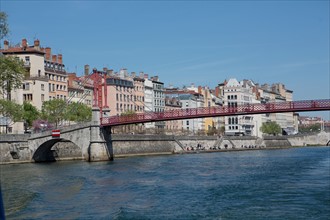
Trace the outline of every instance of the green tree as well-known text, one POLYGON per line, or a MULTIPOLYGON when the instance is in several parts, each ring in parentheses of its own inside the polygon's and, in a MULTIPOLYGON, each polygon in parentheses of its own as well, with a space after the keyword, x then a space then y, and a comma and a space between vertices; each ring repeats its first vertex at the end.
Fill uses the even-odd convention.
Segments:
POLYGON ((281 129, 280 125, 275 122, 271 121, 272 122, 267 122, 263 123, 261 127, 260 126, 260 131, 266 134, 269 134, 276 135, 281 133, 281 129))
POLYGON ((136 112, 132 110, 127 110, 129 111, 126 111, 122 113, 121 112, 121 116, 132 116, 136 114, 136 112))
POLYGON ((23 117, 23 110, 22 105, 20 105, 14 102, 8 100, 0 99, 0 114, 1 116, 6 118, 7 122, 8 127, 9 126, 15 122, 21 121, 23 117))
POLYGON ((9 27, 7 21, 8 16, 7 15, 5 12, 0 12, 0 40, 1 40, 8 35, 9 31, 9 27))
POLYGON ((92 115, 92 109, 86 105, 82 103, 78 103, 72 102, 74 103, 69 104, 66 109, 65 119, 71 121, 80 122, 87 121, 91 121, 92 115))
POLYGON ((58 99, 52 99, 54 100, 46 101, 44 102, 42 108, 41 114, 41 118, 46 120, 52 123, 55 123, 55 126, 56 128, 59 123, 59 122, 65 119, 66 106, 66 102, 64 100, 58 99))
POLYGON ((30 103, 28 102, 24 102, 23 105, 24 114, 23 112, 23 118, 25 121, 27 125, 27 127, 31 127, 34 121, 38 119, 40 117, 40 113, 37 108, 30 103))
POLYGON ((16 89, 21 87, 25 76, 26 76, 26 68, 25 70, 23 61, 12 56, 0 56, 0 95, 4 96, 6 95, 7 100, 11 100, 10 94, 13 89, 16 89))
POLYGON ((306 126, 299 126, 299 129, 298 127, 299 132, 317 132, 321 130, 321 124, 319 123, 315 124, 306 126))

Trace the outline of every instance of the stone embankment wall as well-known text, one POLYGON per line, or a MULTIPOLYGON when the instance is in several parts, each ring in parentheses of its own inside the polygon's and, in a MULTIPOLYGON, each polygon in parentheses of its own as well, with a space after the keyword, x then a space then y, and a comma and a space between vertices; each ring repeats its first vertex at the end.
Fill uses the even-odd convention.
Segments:
POLYGON ((114 157, 119 157, 135 155, 140 155, 161 154, 170 154, 182 150, 179 144, 175 141, 173 136, 157 135, 112 135, 111 139, 113 152, 114 157))
POLYGON ((21 163, 26 162, 30 162, 31 156, 31 151, 30 151, 28 143, 28 139, 29 135, 19 134, 16 134, 12 135, 0 135, 0 164, 3 163, 14 163, 16 162, 21 163))
MULTIPOLYGON (((330 139, 330 133, 322 132, 317 134, 309 135, 281 136, 271 136, 260 138, 244 136, 240 137, 235 136, 229 137, 205 136, 184 136, 162 135, 125 135, 113 134, 108 141, 111 146, 113 157, 123 157, 137 155, 168 154, 188 152, 199 150, 212 151, 216 150, 220 151, 225 150, 243 150, 251 148, 255 149, 266 148, 274 148, 295 146, 318 145, 325 146, 330 139)), ((0 135, 0 164, 14 163, 33 162, 32 157, 34 146, 29 146, 29 135, 0 135)), ((68 141, 58 143, 51 148, 57 160, 62 160, 83 159, 80 147, 68 141)))
POLYGON ((311 145, 309 146, 315 145, 319 145, 324 146, 329 142, 330 138, 330 133, 328 132, 323 132, 325 131, 319 133, 315 133, 311 135, 304 135, 300 134, 292 136, 288 136, 288 140, 291 144, 293 146, 306 146, 311 145))

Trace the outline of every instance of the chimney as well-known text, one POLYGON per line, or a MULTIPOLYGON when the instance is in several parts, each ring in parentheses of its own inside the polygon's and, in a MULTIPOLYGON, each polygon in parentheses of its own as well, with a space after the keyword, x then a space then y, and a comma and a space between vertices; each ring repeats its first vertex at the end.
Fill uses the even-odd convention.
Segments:
POLYGON ((52 55, 52 62, 57 63, 57 55, 52 55))
POLYGON ((105 66, 103 69, 103 72, 107 73, 107 68, 105 66))
POLYGON ((84 65, 84 72, 85 76, 88 76, 89 74, 90 69, 89 65, 84 65))
POLYGON ((62 58, 62 54, 58 54, 57 59, 59 64, 62 64, 63 62, 62 58))
POLYGON ((159 81, 158 78, 158 76, 154 76, 153 79, 155 81, 159 81))
POLYGON ((202 87, 200 86, 198 86, 198 93, 201 94, 202 94, 202 87))
POLYGON ((6 39, 4 42, 4 50, 8 50, 9 48, 9 43, 6 39))
POLYGON ((46 47, 45 49, 46 55, 45 53, 46 58, 45 56, 46 60, 50 61, 51 59, 51 48, 50 47, 46 47))
POLYGON ((38 39, 34 41, 34 49, 39 50, 40 50, 40 41, 38 39))
POLYGON ((109 70, 107 70, 107 75, 111 75, 112 77, 113 73, 113 70, 111 69, 109 70))
POLYGON ((134 79, 136 77, 136 73, 135 72, 131 72, 131 75, 134 79))
POLYGON ((27 47, 27 41, 24 37, 24 39, 22 39, 22 47, 25 51, 27 47))
POLYGON ((220 94, 219 87, 216 87, 215 90, 215 96, 218 97, 219 97, 219 92, 220 94))
MULTIPOLYGON (((147 79, 148 79, 149 75, 148 77, 148 74, 144 74, 144 78, 147 79)), ((143 73, 143 72, 142 71, 142 73, 143 73)))

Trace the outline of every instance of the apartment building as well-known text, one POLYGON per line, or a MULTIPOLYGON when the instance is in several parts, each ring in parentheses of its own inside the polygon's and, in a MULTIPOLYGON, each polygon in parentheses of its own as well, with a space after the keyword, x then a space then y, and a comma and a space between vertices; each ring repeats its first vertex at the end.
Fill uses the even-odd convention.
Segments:
MULTIPOLYGON (((186 88, 185 89, 171 88, 166 88, 165 93, 166 97, 171 98, 175 98, 179 100, 182 104, 182 109, 186 109, 187 112, 189 112, 191 108, 195 108, 204 107, 204 98, 202 94, 198 93, 198 88, 192 87, 190 87, 190 90, 186 88)), ((182 129, 188 131, 189 133, 196 134, 199 132, 205 132, 205 126, 204 119, 202 118, 198 118, 194 119, 186 119, 182 120, 182 129)))
POLYGON ((120 115, 125 114, 131 112, 135 112, 134 93, 134 81, 131 76, 130 78, 126 69, 122 69, 117 73, 116 71, 114 74, 112 70, 108 71, 108 74, 106 78, 107 92, 107 103, 110 109, 110 115, 120 115))
MULTIPOLYGON (((264 84, 260 86, 257 83, 258 92, 257 96, 261 103, 276 102, 280 102, 293 101, 293 91, 285 88, 285 84, 277 83, 272 85, 264 84)), ((283 131, 282 134, 293 134, 298 132, 298 115, 292 112, 287 113, 273 113, 260 115, 262 123, 269 121, 274 121, 279 124, 283 131)))
POLYGON ((93 82, 88 76, 77 77, 76 73, 68 73, 68 93, 67 102, 70 103, 74 102, 78 103, 82 103, 90 107, 92 107, 93 93, 93 82))
MULTIPOLYGON (((27 73, 21 88, 11 92, 10 98, 19 104, 23 104, 24 101, 29 102, 39 110, 41 110, 43 102, 55 98, 61 98, 65 100, 67 96, 67 75, 64 67, 62 54, 58 54, 56 55, 51 53, 51 48, 49 47, 44 48, 40 46, 40 42, 37 38, 30 47, 26 39, 22 39, 21 43, 12 45, 6 40, 4 42, 4 47, 0 51, 5 56, 13 56, 19 59, 23 60, 27 73)), ((14 133, 24 129, 20 126, 11 128, 14 133)))
MULTIPOLYGON (((182 109, 182 104, 179 99, 173 98, 165 97, 165 111, 177 111, 182 109)), ((165 123, 165 127, 167 131, 172 132, 181 132, 182 130, 182 120, 174 120, 172 121, 166 121, 165 123)))
POLYGON ((134 85, 134 111, 137 113, 143 113, 145 109, 144 101, 145 99, 145 94, 144 89, 145 91, 144 82, 145 81, 143 72, 142 71, 138 77, 135 73, 136 72, 132 72, 131 75, 133 79, 134 85))
MULTIPOLYGON (((198 86, 198 93, 203 95, 204 101, 204 106, 202 107, 209 108, 214 107, 218 107, 222 106, 223 102, 222 98, 219 96, 219 92, 217 88, 217 93, 216 95, 216 90, 212 90, 208 87, 207 86, 201 87, 203 86, 198 86)), ((206 133, 210 130, 215 129, 220 129, 220 128, 223 123, 224 118, 222 117, 209 117, 207 118, 203 118, 204 122, 204 129, 206 133)), ((189 90, 190 90, 190 88, 186 88, 189 90)))
MULTIPOLYGON (((250 80, 245 80, 238 82, 236 78, 232 78, 222 84, 224 88, 222 88, 224 96, 224 105, 233 108, 237 107, 238 105, 242 105, 251 103, 258 103, 255 96, 255 87, 254 83, 250 80)), ((252 115, 245 115, 241 116, 225 116, 225 135, 257 135, 256 123, 258 119, 252 115)))

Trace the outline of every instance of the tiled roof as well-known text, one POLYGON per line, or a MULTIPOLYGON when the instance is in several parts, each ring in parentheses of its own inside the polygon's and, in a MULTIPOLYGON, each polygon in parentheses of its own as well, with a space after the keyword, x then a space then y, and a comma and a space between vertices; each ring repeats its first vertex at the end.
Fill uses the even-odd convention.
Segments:
POLYGON ((11 47, 5 50, 6 49, 1 49, 0 52, 2 52, 4 54, 18 54, 31 53, 35 53, 44 55, 46 53, 36 49, 32 46, 33 47, 28 47, 24 49, 23 47, 11 47))

